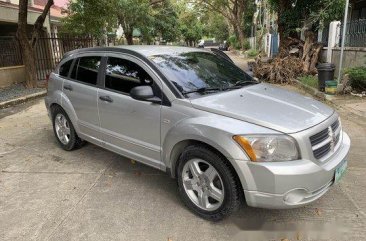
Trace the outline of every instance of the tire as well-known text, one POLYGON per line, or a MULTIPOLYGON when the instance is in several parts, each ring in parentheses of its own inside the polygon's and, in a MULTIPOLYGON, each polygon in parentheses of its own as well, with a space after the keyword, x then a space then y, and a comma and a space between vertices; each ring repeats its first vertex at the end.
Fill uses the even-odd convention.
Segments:
POLYGON ((79 138, 72 123, 69 118, 65 111, 59 106, 56 106, 52 108, 52 116, 53 130, 58 143, 64 150, 69 151, 79 148, 84 144, 83 140, 79 138), (68 138, 62 138, 59 136, 65 136, 68 138), (65 135, 60 135, 63 133, 65 135))
POLYGON ((197 215, 205 219, 212 221, 219 221, 230 215, 240 207, 241 202, 240 193, 241 189, 233 169, 225 158, 205 146, 197 145, 193 145, 186 148, 181 155, 179 159, 179 163, 177 169, 177 175, 178 189, 181 197, 185 205, 197 215), (194 176, 200 176, 198 179, 194 176), (195 172, 191 170, 196 169, 195 172))

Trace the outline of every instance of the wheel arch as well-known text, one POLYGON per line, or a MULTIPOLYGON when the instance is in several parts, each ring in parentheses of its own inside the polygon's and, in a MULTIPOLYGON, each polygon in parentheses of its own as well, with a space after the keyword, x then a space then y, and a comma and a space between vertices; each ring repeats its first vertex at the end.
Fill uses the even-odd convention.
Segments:
POLYGON ((225 160, 227 165, 231 170, 233 174, 235 177, 235 179, 239 186, 242 194, 244 193, 243 190, 243 184, 241 179, 238 174, 237 170, 232 163, 218 148, 203 141, 195 139, 187 139, 179 142, 175 144, 172 150, 170 155, 171 167, 170 174, 172 178, 176 178, 177 177, 177 173, 179 161, 179 159, 181 155, 185 148, 189 146, 196 145, 204 146, 205 147, 219 156, 224 160, 225 160))

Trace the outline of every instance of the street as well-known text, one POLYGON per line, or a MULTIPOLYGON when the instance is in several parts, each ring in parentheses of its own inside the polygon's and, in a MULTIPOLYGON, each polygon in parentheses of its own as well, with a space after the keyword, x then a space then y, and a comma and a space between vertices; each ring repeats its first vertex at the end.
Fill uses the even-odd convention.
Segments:
MULTIPOLYGON (((270 210, 251 208, 245 205, 234 216, 217 223, 212 223, 199 218, 185 208, 179 197, 175 180, 164 173, 91 144, 87 144, 79 150, 67 152, 58 147, 42 98, 22 106, 0 111, 0 240, 189 240, 364 240, 366 223, 366 164, 365 159, 366 135, 366 120, 350 113, 345 109, 339 109, 344 130, 349 134, 352 142, 351 150, 348 159, 348 169, 342 180, 330 189, 328 193, 314 203, 302 208, 287 210, 270 210)), ((244 64, 239 57, 231 56, 239 64, 244 64)))

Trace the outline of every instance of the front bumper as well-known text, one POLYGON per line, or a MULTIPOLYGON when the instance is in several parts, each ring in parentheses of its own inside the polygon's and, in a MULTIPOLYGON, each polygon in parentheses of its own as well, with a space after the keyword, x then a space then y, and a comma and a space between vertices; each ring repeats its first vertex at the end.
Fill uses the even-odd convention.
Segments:
POLYGON ((343 132, 342 142, 338 150, 324 163, 319 164, 309 160, 301 160, 286 162, 260 163, 246 162, 237 162, 242 176, 240 178, 243 184, 246 201, 249 206, 265 208, 292 208, 302 206, 315 201, 327 192, 334 182, 335 169, 340 166, 342 161, 346 158, 350 147, 350 140, 347 134, 343 132))

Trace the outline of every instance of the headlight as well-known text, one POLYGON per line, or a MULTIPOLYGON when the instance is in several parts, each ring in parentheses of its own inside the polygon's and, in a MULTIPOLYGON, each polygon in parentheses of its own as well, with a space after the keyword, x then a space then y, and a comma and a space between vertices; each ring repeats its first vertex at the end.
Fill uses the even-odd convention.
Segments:
POLYGON ((263 162, 289 161, 299 159, 299 154, 296 141, 292 137, 284 135, 257 135, 239 136, 237 135, 232 137, 246 152, 252 161, 263 162))

